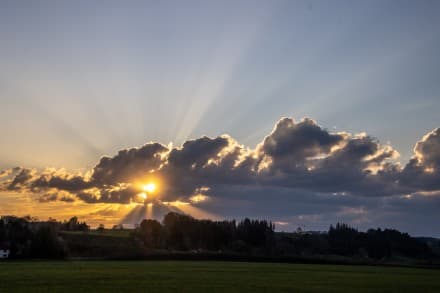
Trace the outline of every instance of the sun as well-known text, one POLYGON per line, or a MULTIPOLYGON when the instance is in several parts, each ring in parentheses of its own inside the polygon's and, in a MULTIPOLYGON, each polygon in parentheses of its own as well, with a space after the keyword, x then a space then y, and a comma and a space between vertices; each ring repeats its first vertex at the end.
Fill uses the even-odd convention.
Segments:
POLYGON ((142 189, 146 192, 151 193, 155 191, 156 187, 157 186, 153 183, 149 183, 144 185, 143 185, 142 189))

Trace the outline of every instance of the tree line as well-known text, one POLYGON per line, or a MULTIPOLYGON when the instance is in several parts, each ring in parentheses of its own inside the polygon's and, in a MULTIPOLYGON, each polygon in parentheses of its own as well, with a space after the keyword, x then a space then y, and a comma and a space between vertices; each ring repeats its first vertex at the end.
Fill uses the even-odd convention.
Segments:
POLYGON ((164 217, 162 224, 155 220, 148 219, 141 222, 139 226, 133 232, 132 237, 148 248, 180 250, 182 251, 193 250, 218 251, 234 251, 248 253, 268 254, 273 247, 274 241, 275 227, 273 223, 263 220, 255 220, 245 219, 237 223, 235 220, 227 221, 197 220, 190 216, 172 212, 164 217))
MULTIPOLYGON (((146 218, 135 229, 122 231, 118 238, 113 236, 119 231, 110 231, 101 226, 93 231, 85 222, 81 222, 75 217, 63 222, 53 220, 41 221, 28 217, 17 217, 9 216, 0 218, 0 249, 5 247, 10 250, 12 258, 63 258, 71 256, 106 257, 136 255, 143 256, 158 253, 214 253, 218 255, 236 255, 270 257, 306 257, 339 256, 347 258, 364 258, 378 260, 397 258, 405 258, 431 260, 439 258, 440 241, 430 238, 429 242, 392 229, 370 229, 364 232, 342 223, 330 226, 327 232, 314 232, 298 230, 292 233, 275 232, 275 225, 269 221, 246 219, 239 221, 232 220, 228 221, 199 220, 187 215, 172 212, 167 214, 161 222, 146 218)), ((124 227, 115 227, 119 230, 124 227)))
POLYGON ((131 235, 146 247, 161 249, 216 251, 249 254, 259 256, 291 256, 336 255, 348 257, 361 257, 375 259, 385 259, 393 257, 403 257, 425 259, 434 257, 434 253, 426 243, 394 229, 370 229, 366 232, 362 232, 344 223, 337 223, 334 227, 332 224, 327 232, 311 232, 298 230, 292 233, 276 233, 274 224, 270 222, 246 219, 237 223, 233 221, 222 221, 198 220, 186 215, 175 213, 169 213, 164 219, 162 224, 154 220, 143 220, 131 235))
POLYGON ((368 258, 377 260, 404 257, 418 259, 431 259, 437 257, 430 247, 426 242, 394 229, 370 229, 365 232, 360 231, 343 223, 339 223, 334 226, 332 224, 327 233, 316 233, 297 231, 294 233, 279 233, 276 241, 277 245, 278 253, 284 255, 336 255, 348 257, 368 258))
POLYGON ((43 258, 56 259, 63 258, 67 256, 66 244, 59 234, 60 231, 87 231, 91 228, 84 222, 79 222, 77 217, 72 217, 69 221, 59 222, 55 220, 39 221, 36 218, 26 217, 4 216, 0 218, 0 248, 9 249, 12 258, 43 258))

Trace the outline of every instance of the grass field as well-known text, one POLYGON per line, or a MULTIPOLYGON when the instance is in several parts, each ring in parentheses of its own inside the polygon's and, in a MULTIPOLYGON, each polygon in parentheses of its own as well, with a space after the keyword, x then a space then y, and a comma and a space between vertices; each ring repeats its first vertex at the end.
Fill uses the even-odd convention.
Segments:
POLYGON ((70 262, 0 262, 0 292, 112 292, 276 292, 440 292, 440 270, 382 267, 327 265, 284 264, 262 263, 151 261, 74 261, 70 262))

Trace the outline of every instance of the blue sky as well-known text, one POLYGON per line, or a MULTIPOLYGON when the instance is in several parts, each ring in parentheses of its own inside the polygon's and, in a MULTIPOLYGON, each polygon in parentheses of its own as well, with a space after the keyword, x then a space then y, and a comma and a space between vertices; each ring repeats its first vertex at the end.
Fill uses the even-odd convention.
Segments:
POLYGON ((323 128, 331 132, 367 133, 384 144, 389 144, 402 155, 399 159, 403 167, 412 156, 414 146, 424 135, 440 125, 440 1, 260 1, 0 1, 0 131, 3 135, 0 150, 0 170, 17 166, 40 169, 50 167, 86 172, 95 166, 102 155, 115 155, 119 150, 142 145, 151 141, 179 146, 189 139, 228 134, 246 147, 254 149, 272 130, 281 117, 312 118, 323 128))
POLYGON ((311 117, 327 128, 354 132, 365 131, 384 142, 390 141, 406 161, 420 136, 438 125, 440 60, 439 2, 435 1, 258 1, 129 1, 123 3, 119 1, 42 1, 29 3, 24 1, 3 1, 0 10, 0 68, 1 132, 6 134, 0 154, 0 163, 9 166, 29 164, 36 167, 49 166, 77 168, 94 163, 97 155, 110 154, 123 147, 138 145, 151 140, 179 144, 189 137, 227 133, 249 146, 257 145, 281 116, 311 117), (28 144, 39 145, 31 155, 26 152, 28 144))

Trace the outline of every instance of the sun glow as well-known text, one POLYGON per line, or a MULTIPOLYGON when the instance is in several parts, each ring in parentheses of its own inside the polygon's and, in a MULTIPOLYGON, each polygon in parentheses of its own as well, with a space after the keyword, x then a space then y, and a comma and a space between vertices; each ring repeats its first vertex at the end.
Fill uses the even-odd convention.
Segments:
POLYGON ((143 199, 143 200, 147 199, 147 194, 144 192, 140 193, 139 192, 139 197, 143 199))
POLYGON ((153 183, 149 183, 144 185, 143 185, 142 189, 146 192, 151 193, 155 191, 156 189, 156 185, 153 183))

